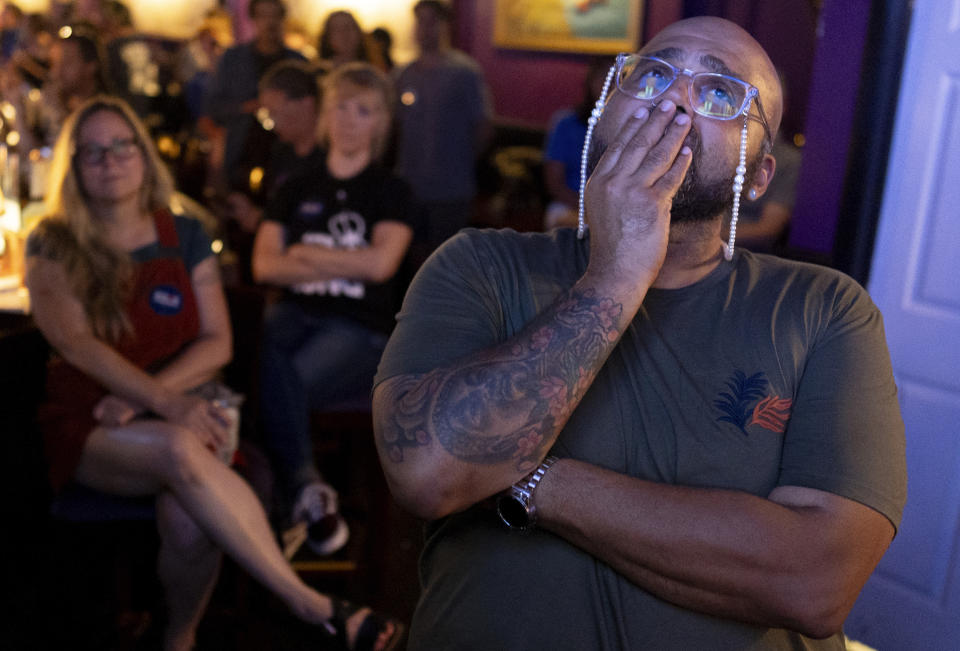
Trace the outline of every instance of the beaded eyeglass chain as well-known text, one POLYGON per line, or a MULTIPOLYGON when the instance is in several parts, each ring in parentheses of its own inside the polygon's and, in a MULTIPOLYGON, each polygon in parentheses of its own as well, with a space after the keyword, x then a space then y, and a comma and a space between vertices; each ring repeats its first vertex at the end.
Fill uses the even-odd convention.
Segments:
MULTIPOLYGON (((589 118, 581 156, 580 171, 580 183, 578 197, 578 226, 577 235, 578 239, 583 239, 586 230, 584 194, 587 176, 588 157, 594 129, 602 113, 611 82, 617 66, 613 65, 607 73, 600 96, 597 100, 589 118)), ((728 242, 724 246, 724 256, 727 261, 732 260, 735 245, 736 227, 739 215, 740 199, 747 170, 746 165, 746 158, 748 131, 748 117, 752 102, 750 98, 743 112, 744 117, 743 126, 741 132, 738 164, 732 188, 734 193, 728 242)))
POLYGON ((617 67, 615 63, 607 73, 602 90, 589 117, 581 158, 580 169, 580 180, 578 200, 578 225, 577 236, 579 240, 584 237, 586 228, 585 217, 584 191, 587 179, 587 170, 589 150, 594 129, 602 113, 606 98, 617 67))
POLYGON ((748 100, 744 115, 744 120, 740 138, 739 160, 732 188, 734 193, 728 241, 725 247, 724 256, 727 261, 732 260, 735 245, 736 229, 739 213, 741 194, 747 170, 746 165, 746 158, 748 131, 748 114, 753 100, 748 100))

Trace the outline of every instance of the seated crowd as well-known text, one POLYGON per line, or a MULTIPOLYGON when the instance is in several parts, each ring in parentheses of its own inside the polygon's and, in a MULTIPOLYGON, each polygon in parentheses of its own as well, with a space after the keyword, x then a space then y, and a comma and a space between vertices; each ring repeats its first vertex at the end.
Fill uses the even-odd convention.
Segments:
MULTIPOLYGON (((229 14, 213 11, 193 38, 181 45, 135 32, 129 11, 119 2, 74 3, 70 15, 20 13, 10 4, 11 28, 5 30, 0 84, 15 116, 4 127, 22 134, 20 151, 48 159, 45 212, 30 225, 24 275, 34 322, 50 345, 51 355, 38 421, 54 497, 76 485, 117 496, 154 496, 161 546, 156 568, 165 594, 164 649, 191 649, 225 554, 288 606, 293 614, 350 649, 394 649, 405 629, 401 621, 312 589, 288 563, 303 541, 317 555, 333 554, 345 546, 351 532, 338 507, 339 493, 319 474, 310 415, 340 408, 369 413, 373 378, 411 272, 439 241, 426 244, 418 207, 424 205, 392 164, 410 146, 394 129, 399 104, 388 51, 362 29, 349 11, 333 11, 323 24, 316 48, 293 49, 285 42, 285 6, 281 0, 252 0, 247 9, 255 34, 248 43, 229 44, 229 14), (209 396, 222 395, 221 371, 235 353, 225 285, 256 289, 264 299, 263 336, 256 349, 260 375, 251 390, 268 409, 244 410, 245 427, 269 456, 276 497, 264 504, 231 465, 236 445, 231 412, 209 396)), ((471 92, 440 102, 482 100, 461 128, 479 134, 486 130, 489 105, 478 68, 449 47, 447 5, 427 0, 416 6, 418 42, 431 70, 465 78, 471 92)), ((475 160, 483 142, 471 137, 459 154, 475 160)), ((431 119, 426 105, 426 115, 406 115, 408 126, 431 119)), ((470 204, 468 184, 456 207, 470 204)), ((470 219, 463 213, 451 233, 470 219)))

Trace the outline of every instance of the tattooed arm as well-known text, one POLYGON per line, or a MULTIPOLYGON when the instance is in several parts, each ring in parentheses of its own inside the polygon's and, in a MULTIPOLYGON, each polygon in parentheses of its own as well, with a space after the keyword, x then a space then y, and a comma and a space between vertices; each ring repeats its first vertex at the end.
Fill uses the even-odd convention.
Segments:
POLYGON ((433 519, 465 508, 510 485, 540 463, 618 340, 623 327, 637 310, 638 302, 627 315, 622 304, 609 298, 599 298, 594 288, 584 289, 580 284, 565 294, 514 338, 428 373, 397 376, 381 383, 374 392, 374 417, 378 450, 391 488, 398 500, 421 517, 433 519))
MULTIPOLYGON (((587 213, 591 216, 590 262, 585 273, 572 288, 514 338, 422 375, 401 375, 384 381, 374 391, 374 419, 378 449, 392 491, 399 501, 421 517, 434 518, 463 509, 512 484, 541 461, 594 378, 660 272, 666 253, 671 204, 689 165, 692 151, 682 143, 690 128, 689 115, 675 117, 672 110, 620 112, 613 119, 607 152, 601 155, 586 188, 587 213)), ((451 294, 463 288, 449 287, 451 294)))
POLYGON ((541 461, 594 378, 660 272, 665 260, 672 200, 689 166, 692 151, 682 143, 690 128, 689 115, 674 117, 672 102, 669 110, 635 112, 636 106, 613 117, 609 148, 601 155, 586 187, 587 212, 591 217, 590 261, 587 270, 567 295, 561 297, 514 338, 424 375, 402 375, 384 382, 374 391, 374 418, 379 452, 394 495, 412 511, 430 519, 460 510, 512 484, 541 461))

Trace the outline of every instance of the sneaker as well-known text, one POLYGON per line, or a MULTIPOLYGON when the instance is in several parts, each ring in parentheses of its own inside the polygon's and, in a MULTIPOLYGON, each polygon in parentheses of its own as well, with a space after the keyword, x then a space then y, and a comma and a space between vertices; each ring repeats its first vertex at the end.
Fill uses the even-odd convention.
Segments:
POLYGON ((345 546, 349 538, 349 529, 347 523, 338 512, 324 517, 308 526, 306 543, 315 554, 323 556, 332 554, 345 546))
POLYGON ((347 524, 338 511, 338 497, 336 491, 324 482, 316 481, 306 485, 301 489, 293 509, 292 515, 293 521, 306 523, 307 536, 305 541, 317 555, 329 555, 341 549, 349 539, 349 530, 347 524))

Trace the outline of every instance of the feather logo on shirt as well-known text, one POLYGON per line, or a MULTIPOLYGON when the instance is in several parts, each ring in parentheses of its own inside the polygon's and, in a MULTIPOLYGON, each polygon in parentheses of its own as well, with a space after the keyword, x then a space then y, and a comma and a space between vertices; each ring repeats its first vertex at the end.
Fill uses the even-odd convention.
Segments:
POLYGON ((716 421, 730 423, 736 426, 744 435, 748 435, 747 427, 755 425, 776 433, 783 433, 790 418, 792 400, 774 395, 767 395, 769 383, 762 371, 749 376, 740 370, 736 370, 726 383, 728 390, 720 393, 719 397, 714 401, 714 406, 722 413, 716 421))

